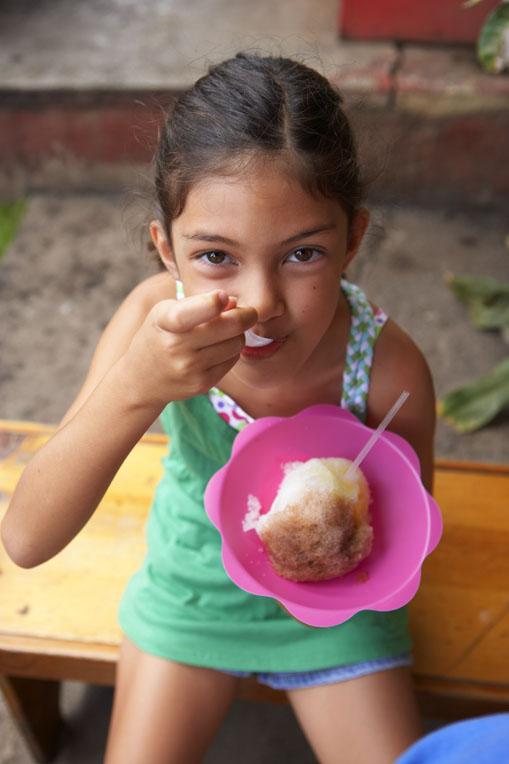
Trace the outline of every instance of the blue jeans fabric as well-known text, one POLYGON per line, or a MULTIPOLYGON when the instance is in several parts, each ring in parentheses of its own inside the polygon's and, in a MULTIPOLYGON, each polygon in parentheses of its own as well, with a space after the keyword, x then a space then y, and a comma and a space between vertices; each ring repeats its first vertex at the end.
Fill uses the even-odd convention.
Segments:
POLYGON ((274 689, 283 690, 299 689, 335 683, 352 679, 381 671, 403 666, 410 666, 413 658, 409 652, 398 656, 324 669, 305 672, 281 672, 257 673, 245 671, 222 670, 224 673, 241 678, 256 676, 258 682, 274 689))

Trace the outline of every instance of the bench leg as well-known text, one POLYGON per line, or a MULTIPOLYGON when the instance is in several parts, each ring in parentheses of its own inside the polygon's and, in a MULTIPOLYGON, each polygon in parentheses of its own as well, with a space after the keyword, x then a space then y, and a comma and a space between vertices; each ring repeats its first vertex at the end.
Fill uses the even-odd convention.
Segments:
POLYGON ((58 737, 61 720, 59 704, 60 682, 51 680, 34 679, 22 677, 14 677, 0 676, 0 686, 17 727, 35 759, 42 764, 50 761, 56 755, 58 744, 58 737))

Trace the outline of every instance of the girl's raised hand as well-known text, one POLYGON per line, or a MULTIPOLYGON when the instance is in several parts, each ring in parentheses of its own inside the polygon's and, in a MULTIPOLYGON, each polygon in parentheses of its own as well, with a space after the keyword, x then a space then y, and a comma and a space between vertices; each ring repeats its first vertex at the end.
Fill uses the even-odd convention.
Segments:
POLYGON ((192 296, 179 301, 170 299, 162 301, 153 306, 144 322, 134 337, 123 359, 126 367, 127 382, 139 405, 160 409, 170 401, 188 398, 205 392, 215 385, 236 363, 244 346, 244 332, 256 324, 257 314, 254 308, 239 308, 226 292, 216 291, 192 296))

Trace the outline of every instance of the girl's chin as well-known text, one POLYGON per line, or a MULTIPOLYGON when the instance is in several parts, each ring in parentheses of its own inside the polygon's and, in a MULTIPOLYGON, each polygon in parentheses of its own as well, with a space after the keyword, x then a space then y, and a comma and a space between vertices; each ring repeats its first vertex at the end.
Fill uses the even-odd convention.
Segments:
POLYGON ((267 363, 258 363, 244 362, 242 356, 229 373, 237 381, 248 387, 259 390, 279 387, 283 384, 288 384, 295 379, 295 368, 290 365, 285 364, 284 368, 279 365, 267 363))

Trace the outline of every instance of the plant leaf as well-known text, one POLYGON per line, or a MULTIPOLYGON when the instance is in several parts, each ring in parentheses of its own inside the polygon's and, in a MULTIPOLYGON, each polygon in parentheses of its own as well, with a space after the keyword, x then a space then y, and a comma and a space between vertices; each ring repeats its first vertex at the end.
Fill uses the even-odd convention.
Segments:
POLYGON ((477 47, 477 53, 479 61, 484 69, 488 72, 497 74, 509 67, 509 2, 501 2, 497 8, 488 16, 481 29, 478 40, 477 47))
POLYGON ((446 277, 446 282, 457 298, 467 306, 471 320, 476 328, 483 330, 507 329, 509 325, 509 283, 505 283, 489 277, 457 276, 449 274, 446 277))
POLYGON ((479 378, 473 382, 450 392, 438 402, 437 410, 439 415, 443 418, 459 432, 464 433, 475 431, 491 421, 500 412, 509 408, 509 357, 493 369, 491 373, 479 378))
POLYGON ((26 208, 26 200, 19 200, 15 202, 0 205, 0 256, 1 258, 8 246, 15 236, 26 208))

